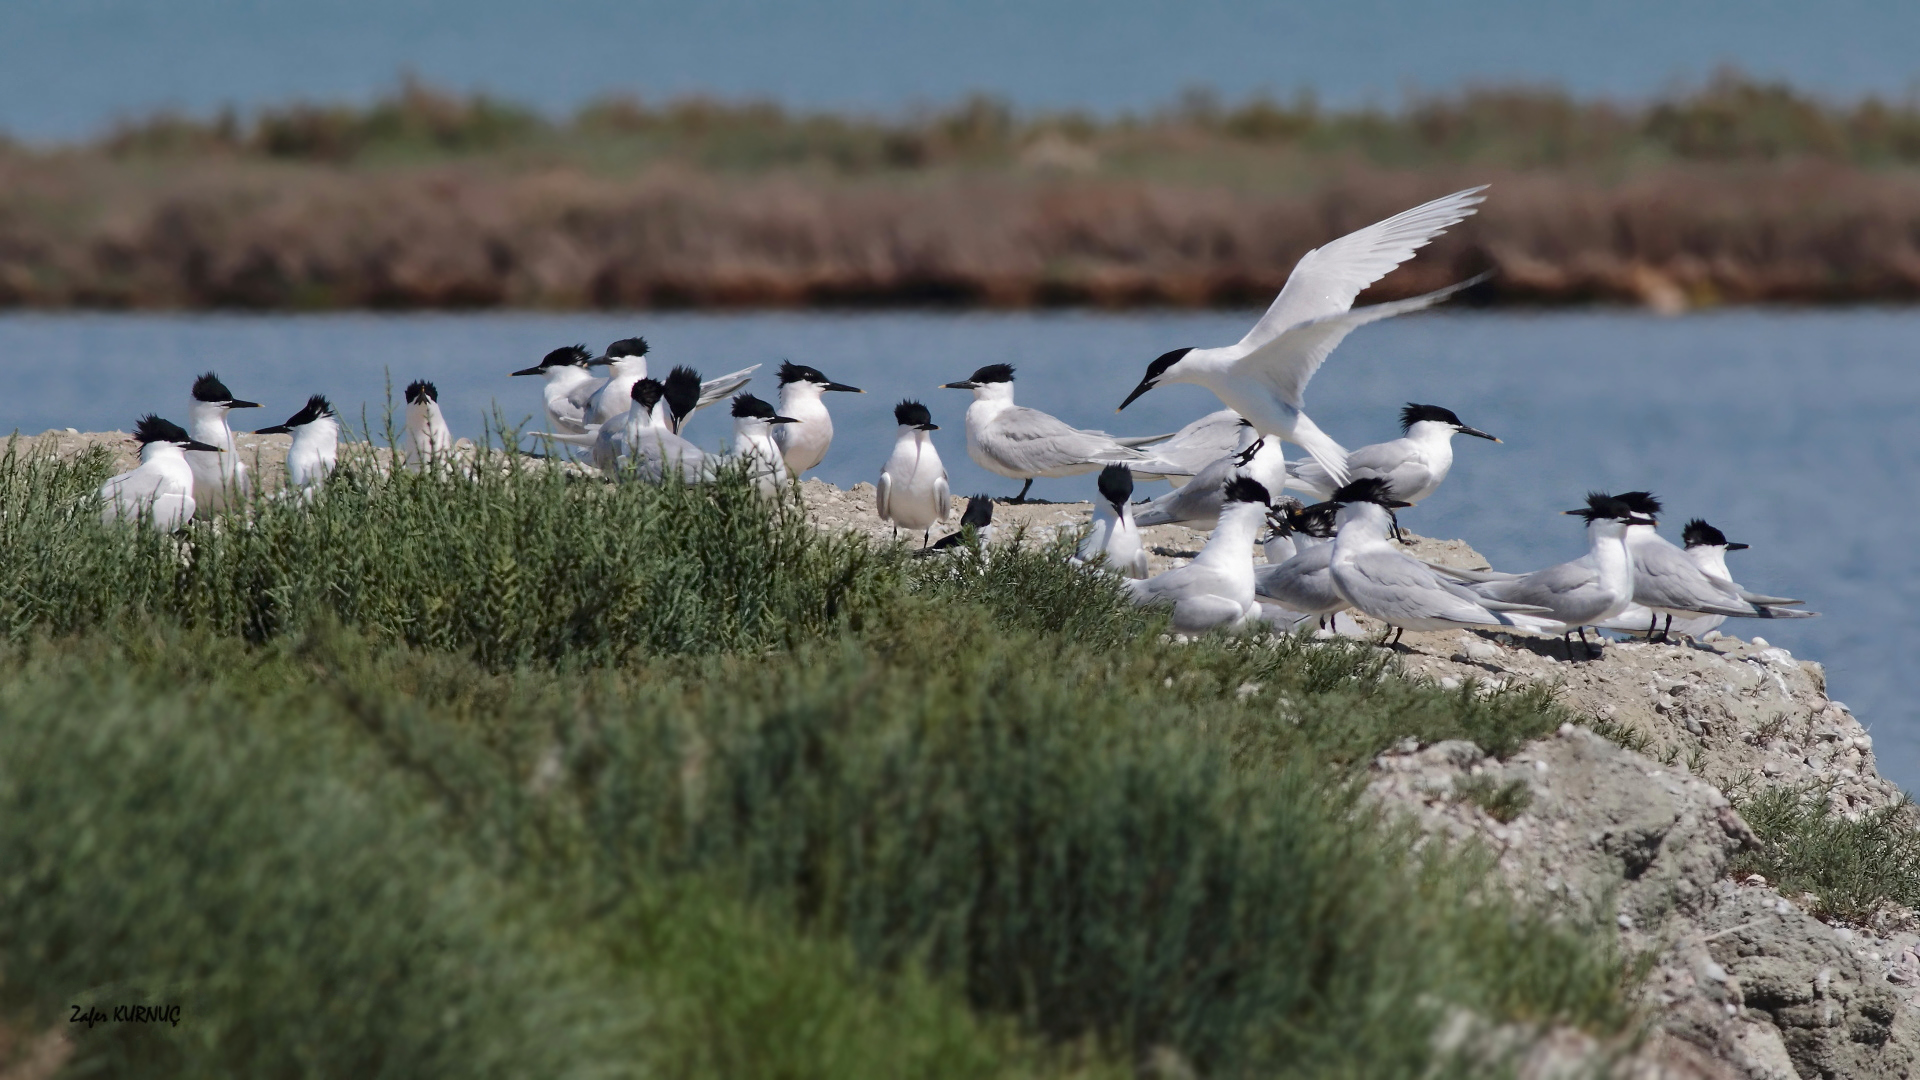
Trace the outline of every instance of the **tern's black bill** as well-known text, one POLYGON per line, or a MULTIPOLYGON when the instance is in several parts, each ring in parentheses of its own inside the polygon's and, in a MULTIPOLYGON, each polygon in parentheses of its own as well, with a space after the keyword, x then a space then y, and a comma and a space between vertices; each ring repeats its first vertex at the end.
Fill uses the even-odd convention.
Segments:
POLYGON ((1726 547, 1728 551, 1747 550, 1751 546, 1743 543, 1728 543, 1726 547))
POLYGON ((1478 437, 1499 443, 1503 441, 1488 433, 1474 428, 1462 426, 1459 430, 1460 434, 1468 435, 1478 437))
POLYGON ((768 423, 775 424, 788 424, 801 422, 800 419, 777 415, 769 419, 768 423))
POLYGON ((939 388, 958 389, 966 389, 970 390, 976 388, 978 384, 970 380, 968 381, 951 382, 944 384, 940 384, 939 388))
POLYGON ((195 440, 183 444, 183 449, 218 453, 224 451, 219 447, 195 440))
POLYGON ((850 385, 838 383, 828 383, 824 385, 823 390, 828 391, 834 391, 858 393, 865 393, 862 389, 850 385))
POLYGON ((257 429, 254 433, 255 435, 278 434, 291 434, 290 429, 288 425, 283 424, 257 429))
POLYGON ((538 375, 543 374, 546 369, 541 366, 537 365, 536 366, 514 371, 509 374, 515 377, 521 376, 538 375))
POLYGON ((1154 387, 1150 378, 1143 379, 1118 407, 1115 412, 1123 410, 1136 399, 1154 387))
POLYGON ((261 407, 259 403, 241 400, 232 400, 226 403, 230 409, 257 408, 261 407))

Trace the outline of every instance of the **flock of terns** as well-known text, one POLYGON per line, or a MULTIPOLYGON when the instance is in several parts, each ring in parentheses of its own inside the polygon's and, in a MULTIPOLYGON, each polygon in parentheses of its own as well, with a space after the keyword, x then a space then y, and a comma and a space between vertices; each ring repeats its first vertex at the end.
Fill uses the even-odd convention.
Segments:
MULTIPOLYGON (((1479 206, 1484 187, 1434 200, 1307 252, 1258 323, 1233 346, 1174 349, 1155 358, 1120 408, 1159 386, 1191 382, 1213 391, 1225 407, 1168 436, 1124 437, 1076 428, 1045 412, 1015 404, 1013 366, 993 363, 942 387, 972 392, 965 423, 968 456, 990 472, 1025 482, 1014 501, 1023 501, 1034 479, 1098 473, 1094 518, 1074 561, 1123 575, 1137 603, 1170 607, 1174 630, 1188 634, 1258 625, 1294 630, 1352 610, 1402 632, 1468 627, 1525 630, 1570 639, 1591 627, 1656 637, 1705 634, 1730 618, 1809 618, 1798 600, 1751 593, 1731 580, 1724 556, 1740 547, 1701 519, 1687 523, 1678 547, 1656 532, 1661 505, 1650 493, 1592 494, 1571 514, 1585 519, 1590 550, 1580 559, 1525 574, 1461 570, 1421 561, 1404 550, 1394 512, 1431 496, 1452 469, 1454 435, 1500 441, 1438 405, 1408 404, 1401 413, 1402 438, 1348 451, 1306 416, 1303 389, 1334 348, 1358 325, 1431 306, 1479 278, 1406 300, 1354 308, 1356 296, 1479 206), (1212 533, 1193 561, 1150 577, 1142 527, 1178 523, 1212 533), (1180 485, 1151 501, 1133 502, 1135 481, 1163 479, 1180 485), (1288 461, 1281 443, 1300 445, 1308 457, 1288 461)), ((559 348, 514 376, 539 376, 554 453, 579 455, 612 478, 706 480, 724 465, 743 466, 769 496, 824 460, 834 434, 823 394, 863 392, 804 364, 782 363, 777 406, 742 391, 759 365, 709 380, 684 365, 650 378, 647 342, 635 336, 614 342, 598 357, 581 345, 559 348), (695 411, 729 401, 735 435, 730 453, 705 452, 682 433, 695 411)), ((208 372, 193 383, 188 429, 148 414, 136 426, 141 465, 108 480, 99 492, 105 520, 139 519, 168 530, 239 506, 253 490, 227 419, 233 409, 254 408, 208 372)), ((876 485, 877 515, 895 528, 924 534, 951 517, 953 501, 926 405, 906 399, 893 409, 898 431, 876 485)), ((284 423, 258 432, 290 434, 288 487, 307 493, 329 477, 337 460, 340 423, 326 398, 316 395, 284 423)), ((416 469, 452 452, 454 444, 431 382, 408 385, 402 462, 416 469)), ((992 527, 992 500, 978 495, 938 550, 992 527)))

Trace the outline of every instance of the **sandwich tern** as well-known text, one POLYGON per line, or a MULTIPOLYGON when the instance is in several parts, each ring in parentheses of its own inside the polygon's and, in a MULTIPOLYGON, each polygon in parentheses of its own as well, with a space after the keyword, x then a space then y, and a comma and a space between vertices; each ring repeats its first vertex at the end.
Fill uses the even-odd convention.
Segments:
POLYGON ((286 461, 289 488, 308 489, 323 483, 336 467, 338 450, 339 425, 335 411, 326 397, 316 394, 310 397, 304 407, 282 424, 259 429, 255 434, 290 434, 292 438, 286 461))
POLYGON ((98 491, 103 522, 110 523, 121 520, 146 520, 169 533, 189 523, 196 510, 196 475, 185 454, 189 452, 220 454, 220 448, 192 438, 184 428, 149 413, 136 423, 133 436, 140 445, 140 464, 134 469, 109 478, 98 491))
POLYGON ((1165 471, 1162 475, 1167 478, 1191 477, 1220 458, 1245 449, 1248 442, 1241 437, 1250 427, 1238 413, 1230 409, 1221 409, 1201 417, 1182 428, 1166 441, 1154 444, 1154 458, 1165 471))
POLYGON ((1262 606, 1259 613, 1270 622, 1291 629, 1307 618, 1316 617, 1324 629, 1329 617, 1351 606, 1334 584, 1330 567, 1334 553, 1335 518, 1340 504, 1324 503, 1302 508, 1297 506, 1284 514, 1283 522, 1296 549, 1293 556, 1274 562, 1274 550, 1269 548, 1269 565, 1255 568, 1255 592, 1262 606))
POLYGON ((1279 491, 1288 481, 1288 466, 1280 440, 1257 438, 1250 423, 1241 420, 1242 443, 1236 450, 1211 462, 1184 485, 1152 500, 1134 516, 1141 527, 1163 524, 1181 524, 1198 530, 1209 530, 1214 527, 1224 499, 1224 482, 1233 475, 1245 475, 1259 482, 1270 491, 1279 491))
MULTIPOLYGON (((1390 498, 1412 506, 1432 494, 1449 473, 1453 460, 1452 437, 1458 433, 1500 442, 1497 437, 1462 423, 1454 412, 1439 406, 1408 403, 1401 413, 1402 438, 1365 446, 1351 452, 1346 459, 1349 480, 1375 476, 1389 481, 1390 498)), ((1318 463, 1310 460, 1292 463, 1289 485, 1325 500, 1338 485, 1318 463)))
POLYGON ((994 364, 981 367, 967 380, 942 384, 942 388, 971 390, 975 397, 966 414, 968 455, 983 468, 1005 477, 1025 480, 1014 502, 1023 502, 1034 478, 1073 476, 1095 471, 1108 464, 1151 465, 1155 460, 1134 448, 1171 438, 1167 436, 1120 439, 1102 432, 1076 429, 1048 413, 1014 404, 1013 365, 994 364))
MULTIPOLYGON (((1669 634, 1676 617, 1684 621, 1702 617, 1788 618, 1811 617, 1814 613, 1749 601, 1727 576, 1710 576, 1690 554, 1659 535, 1655 528, 1662 505, 1650 492, 1639 491, 1620 494, 1619 498, 1650 523, 1630 525, 1626 532, 1626 544, 1633 558, 1634 576, 1633 604, 1609 622, 1607 627, 1653 636, 1659 615, 1668 619, 1661 636, 1669 634)), ((1776 604, 1799 603, 1782 598, 1758 597, 1776 604)))
POLYGON ((860 388, 831 381, 817 368, 784 361, 777 376, 780 388, 778 406, 781 415, 793 417, 796 422, 776 428, 775 437, 784 454, 787 467, 796 477, 817 466, 829 448, 834 430, 830 415, 822 400, 822 394, 829 391, 863 393, 860 388))
POLYGON ((537 365, 512 372, 511 377, 543 375, 544 383, 542 389, 543 406, 551 431, 581 434, 588 431, 584 405, 573 400, 571 395, 590 384, 596 387, 602 383, 592 375, 588 366, 593 357, 583 344, 553 349, 537 365))
POLYGON ((731 411, 735 421, 735 436, 731 460, 746 462, 750 476, 762 496, 771 497, 778 494, 789 478, 784 456, 772 434, 778 425, 795 423, 794 418, 778 415, 771 405, 751 394, 740 394, 733 398, 731 411))
POLYGON ((1236 477, 1226 482, 1226 501, 1217 526, 1204 548, 1192 562, 1144 580, 1130 580, 1126 583, 1136 604, 1173 607, 1172 629, 1189 634, 1241 624, 1254 613, 1256 606, 1252 548, 1271 501, 1263 485, 1247 477, 1236 477))
POLYGON ((1302 545, 1294 525, 1295 518, 1305 509, 1300 500, 1291 496, 1274 497, 1268 516, 1268 533, 1259 541, 1268 564, 1279 565, 1313 544, 1302 545))
POLYGON ((232 409, 259 408, 258 403, 236 399, 218 377, 211 371, 199 377, 192 386, 188 428, 192 439, 214 450, 190 450, 185 457, 193 472, 194 502, 197 512, 204 516, 220 512, 246 498, 251 487, 247 468, 237 452, 228 416, 232 409))
MULTIPOLYGON (((648 376, 648 344, 643 338, 631 337, 610 343, 604 355, 589 361, 590 366, 608 365, 612 373, 609 378, 583 384, 573 391, 569 399, 582 409, 585 424, 591 429, 623 415, 629 407, 632 383, 648 376)), ((751 374, 762 365, 756 364, 704 383, 696 408, 702 408, 728 398, 747 384, 751 374)))
POLYGON ((894 409, 897 426, 896 442, 876 484, 876 506, 879 517, 893 526, 896 534, 900 528, 923 531, 923 548, 934 524, 950 517, 951 505, 948 476, 929 433, 938 430, 924 404, 910 399, 901 401, 894 409))
POLYGON ((630 409, 613 423, 601 426, 592 445, 590 458, 607 476, 618 479, 628 470, 642 480, 659 481, 671 471, 689 482, 697 482, 705 477, 705 454, 693 444, 674 432, 668 420, 669 410, 662 404, 667 388, 657 380, 645 378, 635 382, 630 389, 630 409))
POLYGON ((954 549, 966 543, 970 533, 975 544, 984 545, 990 541, 993 530, 993 501, 989 495, 975 495, 969 497, 957 530, 935 542, 919 554, 927 554, 954 549))
POLYGON ((1134 485, 1131 470, 1125 465, 1114 464, 1104 467, 1096 481, 1100 498, 1095 502, 1092 526, 1079 545, 1074 563, 1085 565, 1104 555, 1107 566, 1134 580, 1148 577, 1147 553, 1130 504, 1134 485))
POLYGON ((406 427, 403 444, 403 463, 417 471, 431 461, 444 459, 453 448, 453 439, 439 406, 437 388, 433 382, 417 380, 407 386, 404 393, 406 427))
POLYGON ((1600 492, 1589 493, 1586 507, 1564 512, 1586 519, 1590 551, 1583 557, 1524 575, 1488 574, 1439 568, 1447 575, 1467 580, 1471 591, 1487 599, 1540 609, 1537 614, 1511 616, 1517 626, 1562 637, 1571 660, 1571 635, 1577 631, 1590 656, 1595 654, 1583 630, 1615 618, 1633 601, 1635 582, 1634 556, 1626 544, 1626 530, 1633 525, 1652 525, 1654 520, 1635 511, 1623 500, 1600 492))
POLYGON ((1335 492, 1332 501, 1340 506, 1336 514, 1336 534, 1330 552, 1330 572, 1335 589, 1350 606, 1364 614, 1394 627, 1396 643, 1406 629, 1440 630, 1471 626, 1512 626, 1510 610, 1542 611, 1536 606, 1486 600, 1395 548, 1390 539, 1393 521, 1390 510, 1407 505, 1390 494, 1388 481, 1378 477, 1356 479, 1335 492))
POLYGON ((1345 236, 1302 256, 1266 313, 1236 345, 1214 348, 1180 348, 1152 360, 1142 380, 1120 405, 1121 409, 1152 388, 1175 383, 1194 383, 1213 391, 1225 405, 1249 419, 1261 434, 1301 445, 1338 485, 1347 482, 1346 451, 1304 414, 1304 386, 1342 339, 1356 327, 1394 315, 1423 309, 1482 279, 1477 278, 1411 299, 1352 309, 1356 296, 1451 226, 1471 215, 1483 200, 1484 184, 1437 199, 1345 236))

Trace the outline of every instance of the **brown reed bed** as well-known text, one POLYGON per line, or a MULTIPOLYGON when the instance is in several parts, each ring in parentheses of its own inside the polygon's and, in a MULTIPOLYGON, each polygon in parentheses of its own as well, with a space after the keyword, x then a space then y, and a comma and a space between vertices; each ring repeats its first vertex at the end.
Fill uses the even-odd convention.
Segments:
POLYGON ((898 122, 790 114, 768 105, 598 103, 562 124, 482 98, 455 99, 414 85, 366 110, 302 106, 202 121, 162 116, 69 148, 0 147, 0 305, 46 307, 208 308, 627 307, 779 305, 1236 305, 1265 302, 1308 247, 1417 202, 1475 182, 1495 185, 1484 211, 1382 285, 1381 296, 1415 293, 1485 269, 1498 271, 1476 298, 1485 303, 1639 302, 1665 308, 1740 302, 1910 301, 1920 295, 1920 106, 1864 102, 1840 108, 1728 76, 1689 96, 1628 109, 1539 91, 1485 91, 1413 104, 1399 113, 1323 113, 1308 102, 1253 101, 1228 109, 1199 96, 1149 118, 1020 117, 988 100, 898 122))

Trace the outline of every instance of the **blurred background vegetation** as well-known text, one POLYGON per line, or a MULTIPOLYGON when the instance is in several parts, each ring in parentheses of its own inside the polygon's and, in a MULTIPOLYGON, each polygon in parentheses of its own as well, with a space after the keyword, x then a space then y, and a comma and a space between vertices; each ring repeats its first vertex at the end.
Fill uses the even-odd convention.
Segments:
POLYGON ((302 103, 210 117, 160 115, 122 123, 91 143, 0 149, 0 304, 29 306, 313 308, 528 306, 561 308, 790 304, 1262 304, 1301 253, 1334 235, 1459 186, 1494 184, 1486 210, 1381 286, 1381 296, 1415 293, 1483 269, 1498 269, 1480 301, 1645 303, 1668 310, 1725 302, 1907 300, 1920 296, 1920 99, 1831 102, 1728 71, 1696 88, 1634 104, 1581 100, 1548 88, 1484 88, 1411 99, 1399 108, 1323 109, 1310 98, 1225 101, 1201 90, 1144 115, 1022 112, 988 96, 892 118, 800 112, 760 101, 602 99, 560 119, 489 97, 448 94, 411 80, 366 107, 302 103))

